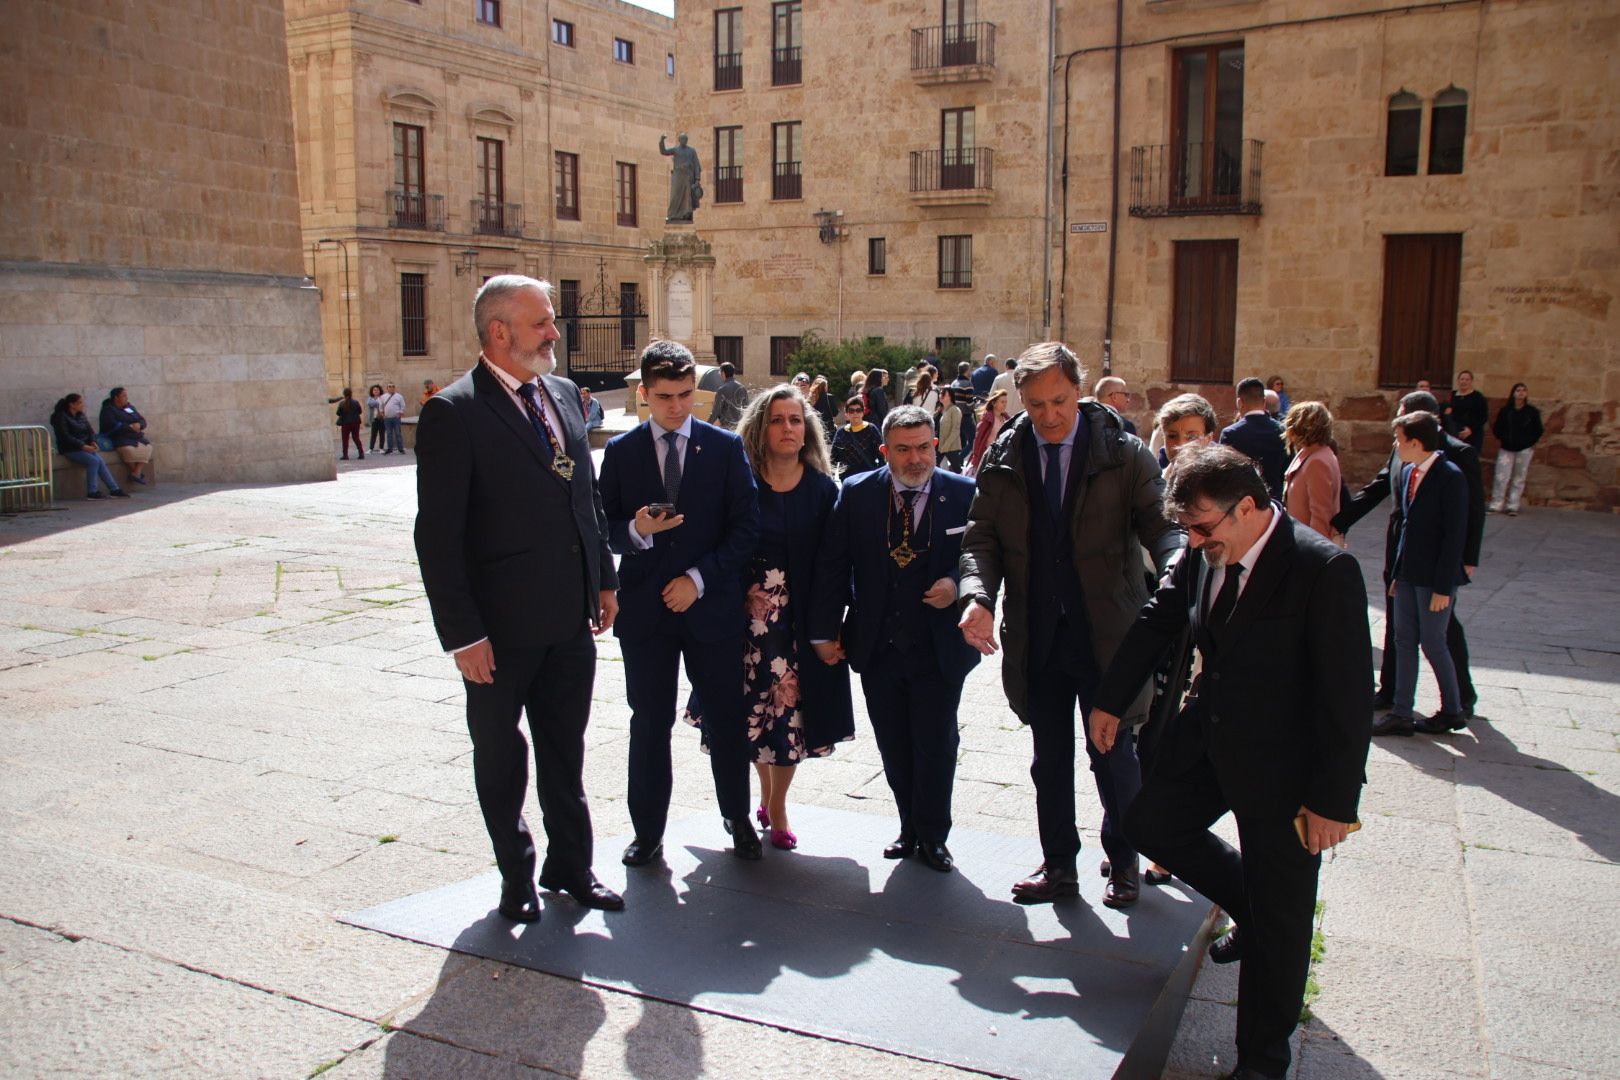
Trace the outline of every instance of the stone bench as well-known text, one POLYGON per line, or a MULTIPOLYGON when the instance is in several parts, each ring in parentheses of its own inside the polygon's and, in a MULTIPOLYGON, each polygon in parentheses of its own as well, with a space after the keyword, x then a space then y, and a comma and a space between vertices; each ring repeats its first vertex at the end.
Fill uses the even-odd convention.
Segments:
MULTIPOLYGON (((58 453, 53 456, 53 497, 56 501, 81 500, 86 497, 86 469, 58 453)), ((100 456, 119 485, 126 490, 142 490, 141 485, 128 483, 128 473, 116 451, 98 451, 100 456)), ((145 473, 148 488, 157 485, 156 454, 153 461, 147 463, 145 473)))

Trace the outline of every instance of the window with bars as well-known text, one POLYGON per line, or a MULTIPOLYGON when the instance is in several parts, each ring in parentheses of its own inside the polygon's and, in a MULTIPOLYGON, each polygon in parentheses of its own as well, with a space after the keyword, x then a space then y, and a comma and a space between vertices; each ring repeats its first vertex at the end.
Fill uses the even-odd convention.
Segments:
POLYGON ((1172 131, 1172 198, 1178 205, 1218 206, 1240 200, 1242 192, 1243 105, 1245 64, 1243 42, 1185 48, 1174 52, 1172 131))
POLYGON ((421 197, 424 191, 424 161, 423 140, 424 130, 421 126, 395 123, 393 127, 394 139, 394 186, 407 196, 421 197))
POLYGON ((744 371, 743 359, 743 338, 739 336, 717 336, 713 338, 717 364, 730 363, 739 375, 744 371))
POLYGON ((637 166, 631 163, 615 162, 615 203, 616 223, 621 226, 634 227, 638 226, 638 216, 636 174, 637 166))
POLYGON ((573 48, 575 44, 574 35, 574 27, 572 23, 561 19, 552 19, 552 42, 560 46, 573 48))
POLYGON ((742 85, 742 12, 739 7, 716 10, 714 17, 714 89, 718 91, 740 89, 742 85))
POLYGON ((501 27, 501 0, 476 0, 476 18, 479 23, 495 27, 501 27))
POLYGON ((638 348, 637 333, 639 316, 642 310, 639 283, 635 282, 620 282, 620 349, 632 351, 638 348))
POLYGON ((742 128, 737 126, 715 128, 715 204, 743 202, 743 169, 742 128))
POLYGON ((571 356, 578 348, 579 329, 577 320, 580 310, 580 281, 576 279, 563 279, 558 282, 560 307, 558 313, 565 357, 571 356))
POLYGON ((972 235, 947 235, 939 237, 938 270, 938 288, 972 288, 972 235))
POLYGON ((1462 236, 1458 234, 1409 234, 1385 236, 1384 281, 1378 385, 1385 387, 1409 387, 1426 378, 1437 386, 1451 383, 1455 354, 1459 297, 1462 236))
POLYGON ((402 354, 406 356, 427 356, 426 275, 422 273, 400 273, 400 286, 402 354))
POLYGON ((868 243, 868 273, 873 276, 886 274, 886 237, 870 237, 868 243))
POLYGON ((1175 381, 1232 384, 1234 376, 1235 330, 1238 247, 1237 240, 1177 241, 1174 246, 1171 379, 1175 381))
POLYGON ((798 84, 802 82, 802 5, 800 0, 773 3, 772 85, 777 86, 798 84))
POLYGON ((613 57, 616 62, 627 64, 634 64, 634 43, 626 39, 615 38, 613 44, 613 57))
POLYGON ((556 217, 560 219, 569 220, 579 220, 580 216, 578 194, 579 160, 577 154, 560 151, 555 151, 554 157, 556 217))
POLYGON ((801 345, 801 336, 774 336, 770 338, 771 350, 771 375, 788 375, 793 358, 801 345))
POLYGON ((479 155, 477 169, 478 194, 485 204, 499 204, 504 202, 504 145, 502 140, 480 137, 478 141, 479 155))
POLYGON ((773 123, 773 199, 797 199, 802 197, 802 149, 801 121, 773 123))

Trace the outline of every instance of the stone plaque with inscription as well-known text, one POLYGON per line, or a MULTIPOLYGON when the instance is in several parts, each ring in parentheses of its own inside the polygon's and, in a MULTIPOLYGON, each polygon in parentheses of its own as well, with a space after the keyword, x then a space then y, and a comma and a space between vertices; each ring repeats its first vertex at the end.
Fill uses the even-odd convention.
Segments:
POLYGON ((667 288, 668 307, 667 312, 667 329, 669 337, 683 343, 690 343, 693 333, 693 288, 691 279, 685 271, 677 271, 669 277, 667 288))

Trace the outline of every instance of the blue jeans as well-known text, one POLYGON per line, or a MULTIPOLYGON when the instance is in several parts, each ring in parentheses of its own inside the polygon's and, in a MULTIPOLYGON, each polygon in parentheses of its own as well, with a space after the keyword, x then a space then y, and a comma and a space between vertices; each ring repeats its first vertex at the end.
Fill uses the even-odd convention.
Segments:
POLYGON ((98 490, 98 480, 104 481, 109 491, 118 490, 118 486, 104 461, 99 454, 83 450, 78 450, 63 454, 64 457, 86 469, 86 494, 95 494, 98 490))
POLYGON ((1447 628, 1451 619, 1456 599, 1443 612, 1430 611, 1430 602, 1435 590, 1397 580, 1391 609, 1396 655, 1396 677, 1392 715, 1412 718, 1418 674, 1419 647, 1434 672, 1440 689, 1442 712, 1453 715, 1462 709, 1457 675, 1446 641, 1447 628))
POLYGON ((403 453, 402 422, 401 418, 384 418, 384 426, 386 450, 403 453))

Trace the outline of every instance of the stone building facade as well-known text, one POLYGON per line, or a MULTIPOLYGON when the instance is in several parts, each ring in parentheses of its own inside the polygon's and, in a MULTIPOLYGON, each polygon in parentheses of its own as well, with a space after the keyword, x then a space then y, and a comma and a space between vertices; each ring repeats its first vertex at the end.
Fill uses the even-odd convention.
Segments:
POLYGON ((966 340, 970 352, 1015 352, 1039 336, 1044 319, 1042 240, 1045 206, 1047 21, 1025 4, 988 27, 967 16, 964 33, 943 34, 937 4, 740 3, 735 0, 682 0, 676 17, 681 68, 676 112, 715 179, 693 223, 716 257, 713 325, 719 358, 741 360, 746 380, 757 383, 783 372, 794 341, 808 331, 833 340, 871 336, 935 345, 966 340))
POLYGON ((92 418, 110 387, 124 385, 151 425, 155 473, 163 480, 230 481, 330 479, 334 474, 329 413, 320 373, 318 300, 303 272, 280 0, 220 0, 203 10, 182 0, 96 6, 41 0, 6 7, 7 55, 0 78, 0 424, 46 424, 54 401, 70 392, 82 393, 92 418))
MULTIPOLYGON (((673 136, 674 34, 671 19, 614 0, 286 0, 286 15, 306 268, 321 287, 327 383, 332 389, 396 381, 415 413, 423 379, 453 380, 477 357, 471 300, 484 278, 509 271, 544 277, 561 287, 559 314, 582 310, 630 316, 645 306, 644 249, 663 229, 670 167, 657 148, 660 134, 673 136)), ((584 368, 587 353, 620 365, 646 342, 644 318, 576 328, 573 359, 584 368)))
POLYGON ((1349 478, 1370 476, 1387 453, 1392 405, 1422 375, 1444 391, 1458 370, 1472 369, 1494 412, 1522 380, 1549 422, 1527 489, 1533 503, 1610 507, 1620 504, 1620 306, 1613 303, 1620 280, 1620 82, 1614 75, 1620 18, 1605 0, 1419 3, 1402 7, 1343 0, 1302 6, 1285 0, 1059 0, 1042 8, 984 0, 918 0, 878 6, 705 0, 680 6, 678 118, 711 157, 725 153, 719 129, 740 128, 740 202, 707 201, 695 224, 715 253, 715 343, 738 337, 751 381, 769 377, 770 351, 808 328, 833 337, 971 338, 975 352, 1011 353, 1047 336, 1069 341, 1096 376, 1107 367, 1134 387, 1139 425, 1171 394, 1197 389, 1229 416, 1238 377, 1282 375, 1293 400, 1322 399, 1336 412, 1349 478), (941 236, 972 235, 971 287, 942 289, 941 236), (867 242, 882 235, 888 244, 887 274, 869 274, 867 242), (782 153, 777 125, 798 122, 802 153, 782 153), (778 187, 780 166, 798 161, 801 198, 778 187), (815 211, 843 211, 825 244, 815 211), (971 145, 949 110, 973 109, 971 145), (980 180, 979 147, 993 151, 993 176, 980 180))
MULTIPOLYGON (((1176 0, 1123 4, 1123 49, 1114 50, 1114 4, 1106 0, 1069 0, 1059 5, 1059 124, 1070 147, 1068 191, 1058 223, 1111 219, 1110 190, 1120 198, 1111 336, 1113 368, 1156 404, 1180 390, 1204 391, 1225 416, 1234 377, 1283 375, 1293 401, 1323 400, 1338 417, 1347 476, 1367 478, 1388 454, 1392 406, 1419 376, 1448 388, 1456 371, 1472 370, 1494 416, 1515 382, 1525 382, 1549 425, 1530 475, 1529 498, 1537 503, 1615 508, 1620 502, 1620 304, 1614 303, 1620 282, 1620 81, 1614 76, 1620 14, 1603 0, 1413 5, 1393 12, 1346 0, 1303 8, 1276 0, 1224 6, 1176 0), (1112 110, 1116 54, 1121 88, 1117 157, 1112 110)), ((1100 357, 1108 333, 1108 234, 1063 235, 1069 273, 1053 328, 1085 356, 1100 357)))

